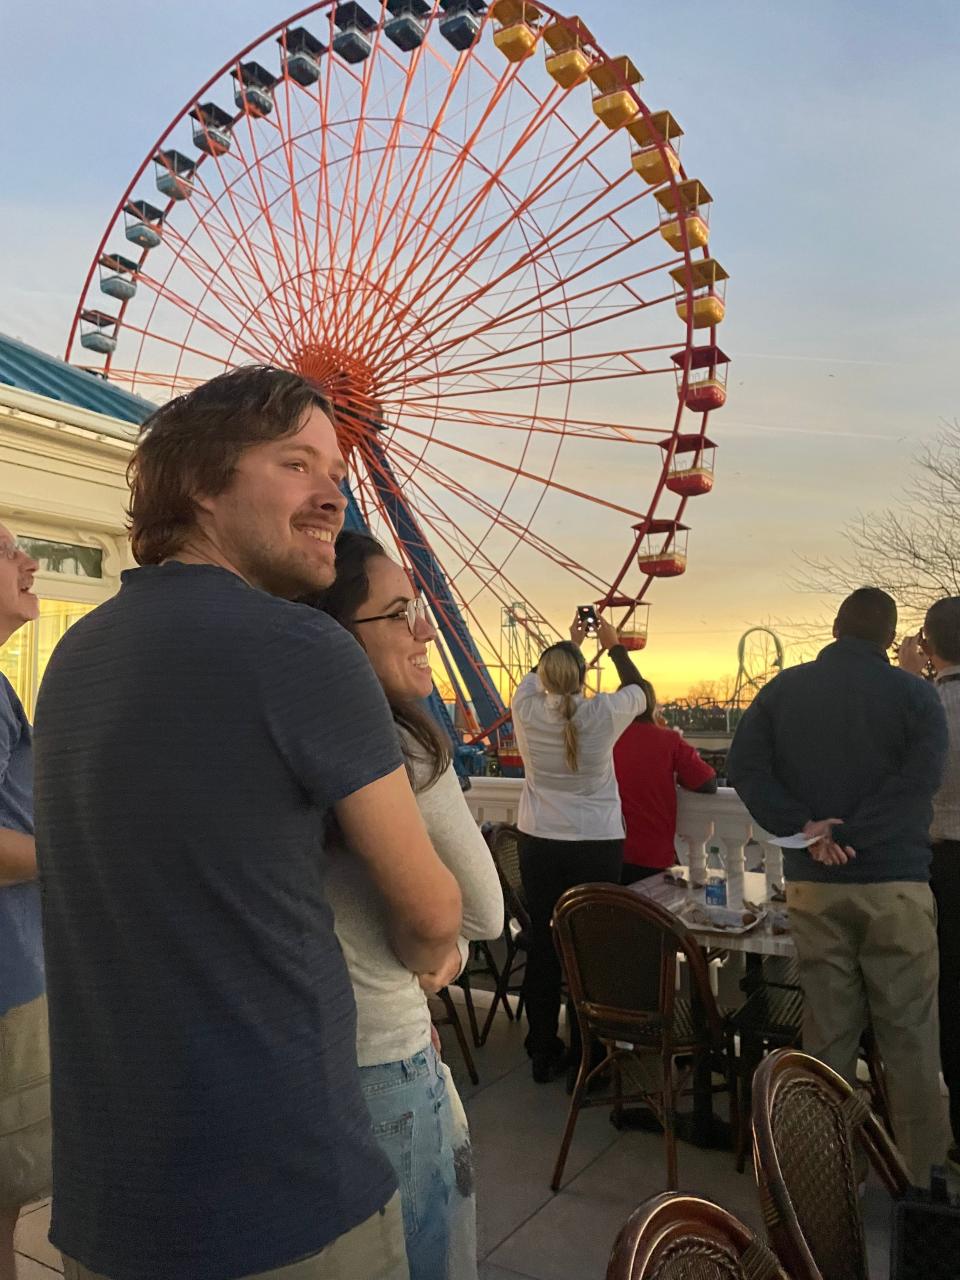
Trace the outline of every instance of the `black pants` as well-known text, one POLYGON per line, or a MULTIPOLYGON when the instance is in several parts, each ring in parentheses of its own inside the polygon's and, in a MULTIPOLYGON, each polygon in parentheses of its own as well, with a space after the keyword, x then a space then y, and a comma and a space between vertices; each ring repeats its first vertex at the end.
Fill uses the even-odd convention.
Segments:
POLYGON ((960 841, 945 840, 934 844, 931 874, 931 886, 937 902, 940 971, 939 984, 939 1011, 942 1072, 949 1091, 950 1120, 954 1143, 960 1146, 960 841))
POLYGON ((519 837, 520 871, 531 920, 531 932, 523 989, 530 1030, 525 1043, 529 1054, 551 1054, 559 1047, 558 1030, 562 973, 551 930, 552 913, 558 900, 567 889, 584 883, 603 882, 618 884, 621 873, 623 840, 575 841, 548 840, 521 833, 519 837))
POLYGON ((662 873, 667 868, 660 868, 646 867, 625 862, 622 867, 620 882, 622 886, 628 886, 640 881, 662 873))

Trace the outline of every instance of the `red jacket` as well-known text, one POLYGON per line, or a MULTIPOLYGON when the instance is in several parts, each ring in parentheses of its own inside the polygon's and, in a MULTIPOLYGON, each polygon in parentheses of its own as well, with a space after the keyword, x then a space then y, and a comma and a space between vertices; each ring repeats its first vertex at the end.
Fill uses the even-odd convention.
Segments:
POLYGON ((613 755, 626 829, 623 863, 645 867, 665 868, 676 864, 675 839, 677 815, 676 784, 694 791, 715 776, 715 772, 675 730, 644 721, 634 721, 615 744, 613 755))

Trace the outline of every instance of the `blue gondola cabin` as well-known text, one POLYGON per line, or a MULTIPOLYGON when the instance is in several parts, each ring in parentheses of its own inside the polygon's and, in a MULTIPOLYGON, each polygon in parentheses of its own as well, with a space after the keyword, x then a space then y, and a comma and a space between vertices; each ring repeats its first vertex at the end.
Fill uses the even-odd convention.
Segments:
POLYGON ((194 184, 195 162, 175 149, 158 152, 154 159, 156 170, 156 186, 161 193, 176 201, 186 200, 193 194, 194 184))
POLYGON ((274 102, 273 92, 278 78, 253 60, 242 64, 232 70, 232 74, 236 80, 235 101, 239 109, 256 118, 266 117, 273 110, 274 102))
POLYGON ((287 76, 303 87, 310 87, 319 80, 321 73, 321 59, 326 50, 326 46, 304 27, 297 27, 286 31, 278 40, 287 76))
POLYGON ((80 315, 81 327, 80 344, 86 349, 102 354, 112 354, 116 348, 117 340, 113 332, 117 322, 116 318, 94 309, 82 310, 80 315))
POLYGON ((387 0, 387 8, 391 16, 384 24, 383 31, 385 36, 404 52, 409 52, 423 44, 426 31, 426 24, 432 8, 425 0, 387 0))
POLYGON ((136 276, 139 268, 136 262, 117 254, 104 254, 99 258, 100 290, 106 295, 121 301, 127 301, 134 297, 137 291, 136 276))
POLYGON ((215 157, 226 154, 230 150, 232 139, 232 116, 226 111, 213 102, 196 105, 189 113, 195 122, 193 128, 193 141, 195 146, 204 153, 215 157))
POLYGON ((439 24, 440 35, 456 49, 462 52, 472 47, 478 36, 487 7, 485 0, 440 0, 440 7, 443 12, 439 24))
POLYGON ((347 0, 347 2, 338 4, 334 12, 334 22, 338 29, 333 41, 333 50, 349 64, 358 64, 371 54, 373 34, 377 26, 375 19, 354 0, 347 0))
POLYGON ((130 201, 124 206, 125 236, 127 240, 146 250, 159 246, 162 239, 162 225, 164 214, 162 210, 143 200, 130 201))

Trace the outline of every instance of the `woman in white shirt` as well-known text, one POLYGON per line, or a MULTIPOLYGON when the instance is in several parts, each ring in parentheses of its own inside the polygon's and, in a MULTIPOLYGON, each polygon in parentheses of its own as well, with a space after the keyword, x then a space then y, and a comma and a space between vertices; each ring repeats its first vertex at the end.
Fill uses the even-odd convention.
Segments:
POLYGON ((326 880, 327 896, 335 913, 335 927, 353 984, 357 1008, 357 1049, 362 1085, 378 1138, 399 1179, 408 1259, 411 1280, 477 1280, 476 1216, 469 1130, 452 1077, 433 1047, 427 997, 457 978, 468 957, 469 939, 495 939, 503 928, 503 900, 495 865, 463 796, 445 739, 419 704, 433 689, 428 647, 436 634, 405 570, 370 536, 345 530, 336 541, 336 583, 314 601, 352 633, 363 646, 390 702, 419 809, 437 853, 459 881, 463 902, 462 937, 441 972, 416 976, 402 965, 391 947, 391 922, 382 899, 360 859, 332 841, 326 880))
POLYGON ((613 744, 647 704, 640 676, 611 623, 601 618, 597 638, 614 663, 621 682, 620 690, 585 698, 586 663, 580 649, 585 632, 578 619, 571 625, 571 638, 545 650, 536 669, 517 686, 511 709, 514 731, 526 774, 518 811, 520 869, 531 920, 531 935, 524 981, 524 996, 530 1028, 526 1043, 535 1081, 543 1084, 562 1071, 568 1055, 558 1033, 562 973, 551 933, 551 917, 557 901, 568 888, 587 882, 619 883, 622 865, 624 826, 612 755, 613 744))

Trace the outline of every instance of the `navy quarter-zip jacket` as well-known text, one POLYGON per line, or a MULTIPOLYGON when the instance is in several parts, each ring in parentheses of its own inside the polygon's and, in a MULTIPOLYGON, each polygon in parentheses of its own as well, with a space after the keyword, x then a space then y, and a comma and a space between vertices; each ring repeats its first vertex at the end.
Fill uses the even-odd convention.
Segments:
POLYGON ((785 850, 786 879, 838 883, 867 883, 928 880, 931 854, 929 835, 933 796, 940 784, 947 752, 947 726, 935 686, 890 664, 883 649, 866 641, 845 636, 824 648, 815 661, 787 669, 761 689, 738 726, 727 760, 727 775, 753 817, 768 832, 779 837, 799 832, 808 821, 836 817, 844 821, 833 833, 838 843, 854 847, 857 857, 843 866, 825 866, 813 860, 805 850, 785 850))

